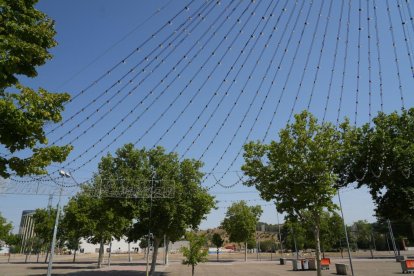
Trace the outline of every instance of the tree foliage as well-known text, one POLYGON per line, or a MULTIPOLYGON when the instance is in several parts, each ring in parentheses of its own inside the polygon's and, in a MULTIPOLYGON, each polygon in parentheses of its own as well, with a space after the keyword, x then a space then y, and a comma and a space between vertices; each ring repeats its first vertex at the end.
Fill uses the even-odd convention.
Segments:
MULTIPOLYGON (((318 124, 317 119, 305 110, 299 114, 295 115, 295 122, 287 126, 279 132, 279 141, 273 141, 268 145, 257 142, 250 142, 244 146, 244 152, 245 163, 241 168, 251 179, 245 183, 249 186, 255 186, 263 199, 277 202, 277 209, 280 213, 285 212, 291 217, 305 220, 305 212, 310 215, 309 220, 313 223, 316 243, 316 250, 318 261, 318 274, 320 274, 320 265, 319 260, 320 246, 319 239, 322 210, 333 211, 336 207, 332 200, 337 191, 336 183, 338 179, 335 169, 337 168, 343 149, 343 135, 330 123, 318 124)), ((342 126, 344 133, 347 126, 346 121, 342 126)))
POLYGON ((408 110, 402 110, 400 113, 394 112, 390 114, 379 113, 373 120, 374 125, 366 124, 359 128, 353 140, 353 150, 349 151, 346 157, 351 165, 349 169, 349 178, 347 182, 350 183, 357 181, 360 186, 367 185, 376 204, 376 212, 379 217, 389 218, 395 220, 405 220, 414 221, 414 109, 412 108, 408 110))
POLYGON ((260 206, 247 206, 246 201, 240 201, 232 204, 227 210, 226 215, 221 225, 223 229, 225 229, 229 236, 229 241, 239 243, 243 242, 245 245, 245 261, 247 257, 247 243, 250 239, 254 239, 254 235, 256 230, 256 226, 262 213, 262 210, 260 206))
POLYGON ((52 208, 38 208, 33 215, 34 227, 34 232, 36 236, 44 249, 44 247, 49 247, 51 243, 56 216, 56 209, 52 208))
POLYGON ((223 246, 224 242, 224 241, 220 234, 218 233, 214 233, 211 240, 212 244, 214 244, 216 246, 217 250, 217 262, 219 259, 219 248, 223 246))
POLYGON ((90 190, 100 183, 100 178, 95 177, 92 186, 84 187, 82 191, 70 200, 64 209, 65 214, 63 220, 63 232, 67 234, 68 239, 74 241, 79 240, 80 237, 85 237, 90 242, 94 244, 100 244, 100 247, 98 259, 98 266, 101 266, 104 252, 103 251, 104 244, 111 240, 114 238, 119 240, 125 233, 127 228, 131 225, 131 220, 121 215, 116 206, 117 202, 109 198, 100 198, 91 196, 90 190))
POLYGON ((207 240, 204 235, 198 235, 193 232, 188 232, 185 236, 187 241, 189 241, 189 247, 182 247, 181 250, 185 259, 184 259, 182 263, 192 267, 192 275, 194 276, 195 268, 196 265, 202 262, 207 262, 208 250, 206 247, 207 240))
POLYGON ((11 223, 6 220, 0 213, 0 241, 6 241, 6 240, 11 233, 12 228, 13 228, 11 223))
POLYGON ((184 159, 180 161, 176 153, 166 153, 162 147, 151 149, 135 149, 132 144, 128 144, 117 150, 115 156, 108 155, 102 159, 99 165, 99 174, 103 181, 104 185, 120 185, 132 191, 148 191, 141 199, 124 199, 117 205, 120 213, 136 221, 128 233, 129 240, 137 240, 151 232, 154 238, 154 251, 151 268, 151 274, 154 270, 159 245, 165 234, 169 240, 174 242, 182 237, 188 228, 196 229, 200 223, 215 205, 214 198, 208 194, 207 190, 201 187, 201 180, 203 175, 200 170, 203 164, 199 161, 184 159), (151 191, 163 191, 173 189, 173 196, 159 197, 151 199, 151 191))
POLYGON ((36 67, 43 64, 52 57, 48 49, 56 45, 53 21, 43 13, 35 9, 36 0, 5 0, 0 2, 0 16, 1 20, 0 29, 0 142, 12 155, 0 157, 0 176, 9 177, 11 170, 20 176, 28 174, 41 174, 46 173, 45 168, 52 162, 63 162, 71 150, 72 146, 40 146, 48 143, 44 130, 44 125, 49 122, 58 123, 62 118, 63 104, 71 98, 67 93, 58 94, 50 93, 41 88, 37 91, 22 85, 18 80, 18 75, 24 75, 28 77, 33 77, 37 76, 36 67), (31 150, 19 155, 15 154, 25 149, 31 150))

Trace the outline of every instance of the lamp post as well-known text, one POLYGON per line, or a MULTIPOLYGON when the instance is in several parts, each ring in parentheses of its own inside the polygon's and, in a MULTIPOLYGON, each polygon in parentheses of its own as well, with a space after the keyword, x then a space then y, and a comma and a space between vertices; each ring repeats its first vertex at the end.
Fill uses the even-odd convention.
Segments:
POLYGON ((62 176, 62 185, 60 189, 59 198, 57 206, 57 210, 55 222, 53 231, 53 235, 51 247, 51 251, 48 265, 47 276, 51 276, 53 262, 54 252, 56 241, 57 230, 59 221, 59 216, 60 202, 63 188, 64 180, 65 177, 68 178, 70 177, 70 174, 62 170, 59 171, 60 176, 62 176))

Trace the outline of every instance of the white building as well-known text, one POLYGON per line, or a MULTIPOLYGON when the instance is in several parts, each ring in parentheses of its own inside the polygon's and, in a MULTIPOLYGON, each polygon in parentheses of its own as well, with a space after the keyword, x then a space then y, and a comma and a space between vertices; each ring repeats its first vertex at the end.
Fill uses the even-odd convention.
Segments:
MULTIPOLYGON (((137 243, 131 242, 128 248, 128 243, 126 239, 122 238, 119 242, 115 239, 112 240, 112 246, 108 243, 104 245, 104 252, 109 252, 110 248, 112 253, 128 253, 128 249, 130 248, 131 252, 141 252, 142 250, 139 246, 139 240, 137 243)), ((79 252, 82 253, 99 253, 99 250, 100 244, 94 244, 90 243, 85 239, 81 239, 79 252)))

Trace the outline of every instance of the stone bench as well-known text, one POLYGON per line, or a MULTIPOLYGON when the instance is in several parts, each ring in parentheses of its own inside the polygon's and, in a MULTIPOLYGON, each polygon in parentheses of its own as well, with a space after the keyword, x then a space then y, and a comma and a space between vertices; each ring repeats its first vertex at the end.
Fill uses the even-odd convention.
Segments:
POLYGON ((336 274, 339 275, 348 275, 349 266, 346 264, 341 263, 337 263, 335 264, 336 270, 336 274))

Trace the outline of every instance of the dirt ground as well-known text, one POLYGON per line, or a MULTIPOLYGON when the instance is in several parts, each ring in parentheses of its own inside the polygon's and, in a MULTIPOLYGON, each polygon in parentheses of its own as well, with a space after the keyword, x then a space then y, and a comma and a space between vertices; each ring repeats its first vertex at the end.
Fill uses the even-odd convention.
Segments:
MULTIPOLYGON (((220 255, 220 261, 216 262, 216 255, 210 255, 208 262, 198 265, 195 270, 195 276, 218 275, 273 275, 277 276, 306 275, 316 275, 316 271, 293 271, 292 263, 288 261, 285 265, 280 265, 279 261, 281 256, 268 253, 264 254, 248 254, 248 261, 244 263, 244 255, 240 253, 234 253, 220 255)), ((128 262, 128 254, 113 254, 111 258, 111 263, 109 267, 108 262, 108 256, 106 254, 104 266, 100 269, 96 268, 97 254, 82 254, 77 257, 76 263, 72 263, 72 256, 68 255, 59 255, 55 256, 53 268, 53 275, 75 275, 88 276, 103 275, 107 276, 118 275, 124 276, 135 275, 146 275, 146 263, 143 254, 132 254, 132 263, 128 262)), ((375 252, 374 259, 371 259, 369 252, 359 252, 353 254, 353 260, 354 276, 370 275, 387 276, 391 275, 402 274, 401 265, 392 258, 393 255, 389 252, 375 252)), ((0 256, 0 275, 46 275, 48 265, 42 262, 36 263, 36 256, 30 256, 26 264, 24 255, 12 255, 10 263, 7 263, 8 256, 0 256)), ((191 275, 191 267, 181 264, 182 258, 181 254, 171 254, 169 258, 169 265, 164 265, 159 263, 156 268, 156 275, 181 276, 191 275)), ((345 263, 349 265, 349 261, 346 257, 342 258, 339 254, 329 254, 325 257, 330 257, 331 261, 330 270, 323 271, 322 275, 336 275, 335 263, 345 263)), ((288 255, 284 255, 285 258, 293 258, 296 256, 288 255)), ((39 261, 44 261, 44 256, 40 256, 39 261)), ((159 256, 160 261, 162 258, 162 252, 159 256)))

